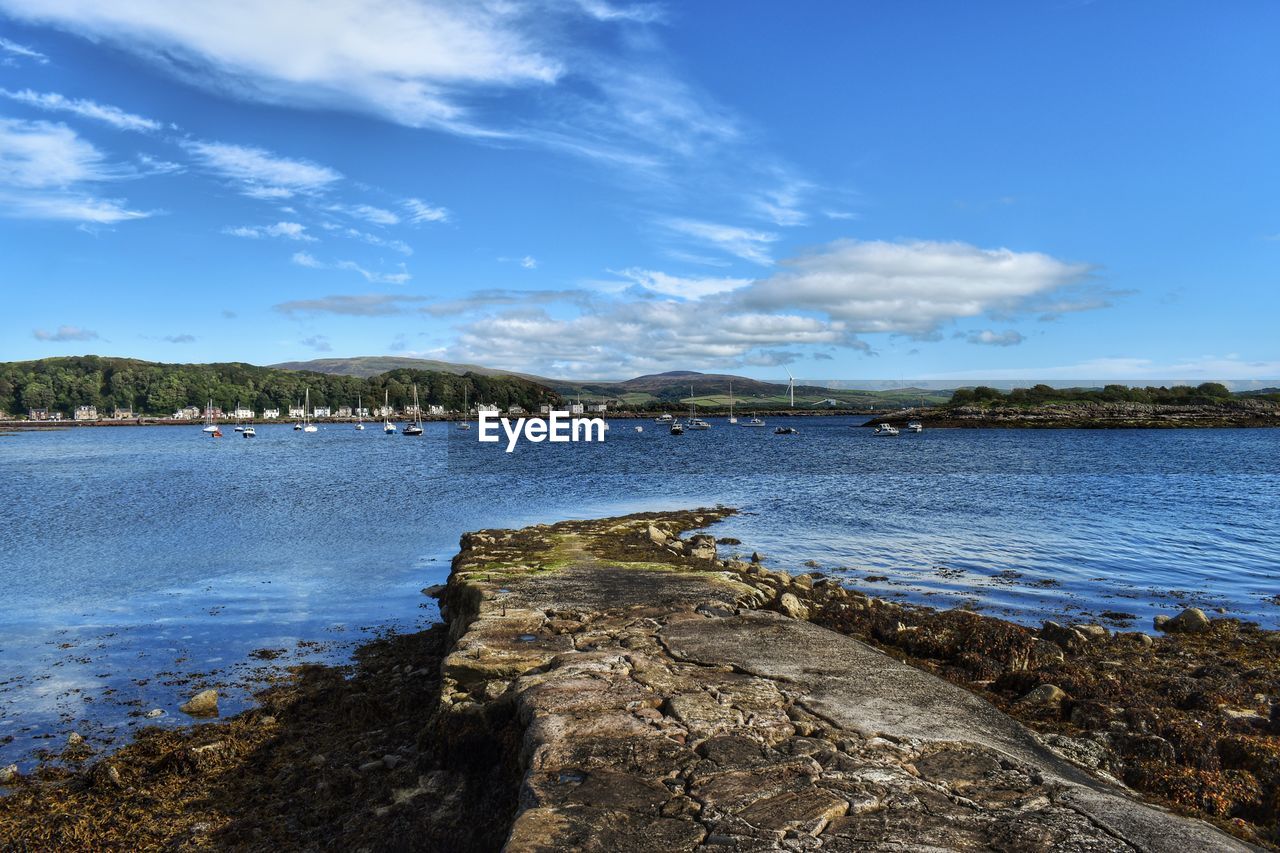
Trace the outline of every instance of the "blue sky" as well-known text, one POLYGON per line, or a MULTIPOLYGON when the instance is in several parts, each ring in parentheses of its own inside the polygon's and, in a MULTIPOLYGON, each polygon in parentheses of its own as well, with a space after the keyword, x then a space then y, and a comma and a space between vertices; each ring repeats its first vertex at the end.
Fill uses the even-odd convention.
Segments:
POLYGON ((1269 2, 753 3, 626 4, 618 0, 163 2, 159 0, 0 0, 0 360, 91 352, 170 361, 242 360, 261 363, 326 356, 406 354, 585 379, 681 368, 809 378, 1277 378, 1280 250, 1279 5, 1269 2))

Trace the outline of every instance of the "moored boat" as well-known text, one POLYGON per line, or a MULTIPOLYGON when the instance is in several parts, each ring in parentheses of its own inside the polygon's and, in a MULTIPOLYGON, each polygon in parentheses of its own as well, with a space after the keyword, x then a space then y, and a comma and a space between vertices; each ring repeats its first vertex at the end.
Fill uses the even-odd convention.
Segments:
POLYGON ((872 434, 875 436, 886 436, 891 437, 898 436, 900 433, 899 429, 888 423, 879 423, 874 429, 872 434))

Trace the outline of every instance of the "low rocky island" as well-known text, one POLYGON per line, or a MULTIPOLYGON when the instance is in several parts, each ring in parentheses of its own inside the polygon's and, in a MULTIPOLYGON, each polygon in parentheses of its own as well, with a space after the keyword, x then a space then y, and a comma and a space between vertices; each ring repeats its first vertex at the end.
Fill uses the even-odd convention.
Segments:
POLYGON ((816 572, 792 577, 704 531, 732 510, 717 508, 467 533, 439 596, 445 623, 428 631, 378 640, 361 649, 351 670, 308 666, 261 696, 261 706, 224 723, 206 723, 182 731, 150 729, 115 754, 91 762, 78 744, 31 775, 12 775, 0 804, 0 848, 598 850, 895 850, 1146 851, 1243 850, 1276 846, 1280 790, 1277 634, 1191 610, 1164 625, 1161 637, 1051 622, 1036 630, 962 610, 940 611, 880 601, 816 572))

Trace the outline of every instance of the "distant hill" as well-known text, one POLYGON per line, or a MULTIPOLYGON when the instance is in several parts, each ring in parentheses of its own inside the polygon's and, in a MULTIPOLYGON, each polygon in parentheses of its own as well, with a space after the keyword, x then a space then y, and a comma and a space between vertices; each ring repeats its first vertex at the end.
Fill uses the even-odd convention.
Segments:
POLYGON ((333 375, 341 375, 367 378, 398 369, 425 370, 452 373, 460 375, 468 373, 485 376, 514 376, 545 384, 555 381, 532 375, 462 363, 455 363, 438 360, 391 356, 365 356, 346 358, 327 358, 279 363, 268 366, 275 369, 312 372, 333 375))

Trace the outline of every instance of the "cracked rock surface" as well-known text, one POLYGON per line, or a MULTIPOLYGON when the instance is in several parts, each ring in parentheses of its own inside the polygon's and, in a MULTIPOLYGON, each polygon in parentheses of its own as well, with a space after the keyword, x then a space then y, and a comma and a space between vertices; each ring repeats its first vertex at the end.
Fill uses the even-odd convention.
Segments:
POLYGON ((680 537, 681 532, 702 529, 731 511, 705 509, 464 535, 442 602, 454 643, 443 665, 440 716, 462 720, 515 719, 521 731, 520 764, 524 774, 517 813, 506 844, 507 851, 592 850, 855 850, 1166 851, 1255 849, 1202 823, 1164 811, 1056 756, 1016 722, 976 696, 848 637, 803 621, 767 569, 717 558, 711 536, 680 537))

